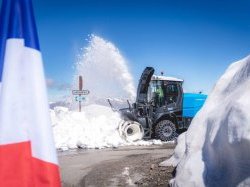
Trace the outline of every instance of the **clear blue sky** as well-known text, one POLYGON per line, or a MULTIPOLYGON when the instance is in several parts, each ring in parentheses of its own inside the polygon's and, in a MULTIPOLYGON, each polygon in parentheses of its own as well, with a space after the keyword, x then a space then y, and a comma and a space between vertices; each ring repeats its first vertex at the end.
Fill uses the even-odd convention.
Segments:
MULTIPOLYGON (((141 73, 145 66, 152 66, 156 68, 157 72, 164 70, 165 74, 185 79, 185 90, 192 91, 202 90, 207 93, 211 90, 212 86, 230 63, 244 57, 250 53, 250 1, 244 0, 231 1, 229 0, 213 0, 201 1, 185 0, 181 1, 177 0, 164 0, 166 1, 154 0, 150 1, 144 0, 129 0, 127 1, 119 0, 34 0, 33 1, 41 48, 43 53, 46 74, 47 78, 53 79, 59 85, 66 85, 72 81, 73 71, 72 67, 78 50, 87 44, 85 40, 89 34, 93 33, 113 42, 127 59, 136 84, 141 73)), ((57 93, 51 90, 50 94, 57 93)))

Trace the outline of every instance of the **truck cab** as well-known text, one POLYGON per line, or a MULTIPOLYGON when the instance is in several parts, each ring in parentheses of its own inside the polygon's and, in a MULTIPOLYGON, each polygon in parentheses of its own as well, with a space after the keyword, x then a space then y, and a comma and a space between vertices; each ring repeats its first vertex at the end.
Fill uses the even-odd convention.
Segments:
POLYGON ((182 96, 183 92, 182 87, 183 80, 171 77, 153 75, 149 84, 148 95, 148 101, 153 103, 153 106, 155 106, 155 109, 164 111, 169 110, 167 111, 172 111, 180 108, 182 104, 182 96))

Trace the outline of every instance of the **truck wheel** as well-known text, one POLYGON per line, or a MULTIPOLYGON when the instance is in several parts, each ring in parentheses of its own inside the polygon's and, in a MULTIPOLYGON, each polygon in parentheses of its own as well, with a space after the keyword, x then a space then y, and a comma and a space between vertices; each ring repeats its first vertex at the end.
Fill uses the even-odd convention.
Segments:
POLYGON ((170 141, 174 139, 176 135, 176 129, 175 125, 172 121, 168 120, 163 120, 158 123, 157 124, 155 128, 155 135, 157 139, 159 139, 163 141, 170 141))

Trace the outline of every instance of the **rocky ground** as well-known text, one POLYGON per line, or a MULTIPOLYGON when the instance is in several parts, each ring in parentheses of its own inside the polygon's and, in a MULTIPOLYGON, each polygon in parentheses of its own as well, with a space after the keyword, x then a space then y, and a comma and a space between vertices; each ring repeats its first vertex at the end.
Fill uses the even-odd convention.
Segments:
POLYGON ((59 159, 63 184, 64 187, 89 187, 122 186, 147 186, 151 187, 158 186, 168 186, 168 182, 173 176, 174 167, 158 167, 159 163, 168 158, 173 152, 175 145, 173 144, 163 144, 165 145, 141 146, 135 146, 123 147, 116 149, 112 149, 80 151, 67 152, 59 153, 59 159))

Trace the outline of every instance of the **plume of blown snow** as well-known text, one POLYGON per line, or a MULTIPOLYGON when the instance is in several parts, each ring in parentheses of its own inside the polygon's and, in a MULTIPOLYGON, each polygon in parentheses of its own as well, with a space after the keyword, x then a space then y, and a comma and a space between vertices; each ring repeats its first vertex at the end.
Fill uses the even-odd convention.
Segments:
POLYGON ((84 88, 90 90, 90 95, 88 95, 86 103, 96 103, 96 101, 100 101, 101 99, 114 98, 125 99, 129 99, 133 101, 135 97, 135 88, 133 83, 133 79, 129 71, 127 62, 118 49, 114 44, 100 37, 95 35, 90 36, 89 44, 83 51, 76 65, 76 75, 82 75, 84 82, 84 88))
POLYGON ((192 122, 186 134, 186 137, 179 144, 185 144, 183 155, 179 162, 175 179, 171 181, 172 186, 184 186, 189 187, 198 186, 200 187, 205 186, 209 187, 224 186, 230 187, 237 186, 250 186, 250 117, 249 113, 250 109, 250 55, 248 57, 232 64, 226 71, 218 81, 203 107, 196 116, 192 122))

